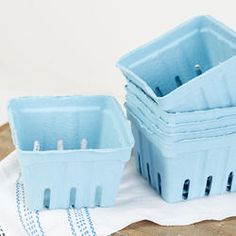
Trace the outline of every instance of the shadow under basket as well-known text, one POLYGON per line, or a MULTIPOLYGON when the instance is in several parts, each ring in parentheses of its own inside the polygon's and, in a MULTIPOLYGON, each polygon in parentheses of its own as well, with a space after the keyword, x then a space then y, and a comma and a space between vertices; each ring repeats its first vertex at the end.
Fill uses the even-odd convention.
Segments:
POLYGON ((207 16, 200 16, 192 19, 174 29, 163 36, 154 40, 147 44, 129 53, 120 59, 117 65, 121 70, 128 81, 131 81, 139 87, 165 111, 174 112, 183 112, 231 106, 236 106, 236 84, 235 80, 236 74, 236 34, 231 30, 211 17, 207 16))
POLYGON ((236 167, 236 163, 235 159, 236 149, 235 145, 236 133, 230 135, 226 135, 213 138, 207 138, 197 139, 193 141, 189 141, 179 142, 172 145, 164 145, 158 137, 138 120, 128 113, 128 116, 131 121, 133 134, 135 139, 135 148, 134 150, 137 168, 140 173, 159 194, 166 201, 172 203, 192 199, 232 192, 236 191, 236 183, 235 179, 236 167))
POLYGON ((15 145, 18 153, 25 191, 27 206, 32 210, 39 210, 45 208, 53 209, 57 208, 80 207, 93 207, 97 206, 106 207, 113 205, 121 177, 124 164, 129 160, 133 143, 133 138, 127 121, 124 116, 118 103, 112 97, 102 96, 67 96, 65 97, 29 97, 17 98, 10 101, 8 109, 9 115, 9 119, 15 145))

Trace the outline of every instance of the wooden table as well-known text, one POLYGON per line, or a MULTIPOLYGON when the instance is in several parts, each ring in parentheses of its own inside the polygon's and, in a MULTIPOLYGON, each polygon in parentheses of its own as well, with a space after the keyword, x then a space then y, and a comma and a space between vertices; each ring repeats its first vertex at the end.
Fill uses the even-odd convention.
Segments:
MULTIPOLYGON (((178 236, 216 236, 220 235, 227 236, 236 236, 236 217, 232 217, 227 219, 223 221, 205 221, 191 225, 187 226, 179 226, 171 227, 161 226, 148 221, 143 221, 136 223, 130 225, 124 229, 118 232, 113 234, 113 236, 178 236)), ((11 152, 14 150, 14 149, 8 124, 6 124, 0 127, 0 160, 7 156, 11 152)))

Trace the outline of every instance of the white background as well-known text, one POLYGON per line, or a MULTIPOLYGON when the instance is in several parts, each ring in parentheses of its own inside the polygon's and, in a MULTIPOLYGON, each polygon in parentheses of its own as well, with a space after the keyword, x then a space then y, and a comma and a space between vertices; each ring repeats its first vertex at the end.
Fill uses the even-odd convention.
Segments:
POLYGON ((197 15, 210 14, 236 30, 236 1, 179 0, 175 1, 164 0, 160 1, 148 0, 79 0, 72 1, 68 0, 24 0, 0 0, 0 123, 7 121, 6 110, 6 102, 11 97, 22 95, 88 94, 106 94, 113 95, 122 102, 124 98, 124 80, 115 65, 118 58, 130 50, 162 34, 187 19, 197 15))

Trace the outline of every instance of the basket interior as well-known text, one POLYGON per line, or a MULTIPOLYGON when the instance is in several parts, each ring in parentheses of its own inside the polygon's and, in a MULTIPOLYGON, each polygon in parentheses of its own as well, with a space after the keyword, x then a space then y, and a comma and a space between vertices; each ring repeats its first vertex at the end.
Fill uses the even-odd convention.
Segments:
POLYGON ((164 96, 183 84, 223 62, 236 54, 236 38, 231 31, 205 17, 201 17, 196 20, 188 24, 173 31, 161 38, 156 40, 152 43, 136 51, 126 58, 124 65, 129 67, 130 70, 149 85, 158 96, 164 96))
POLYGON ((40 151, 52 150, 56 150, 57 146, 58 140, 63 140, 63 149, 68 150, 80 149, 82 140, 87 140, 88 144, 86 148, 91 149, 119 148, 127 145, 128 138, 124 131, 119 111, 117 114, 116 106, 110 100, 98 96, 93 98, 76 97, 35 98, 37 99, 30 98, 15 100, 12 101, 10 105, 17 143, 20 149, 29 151, 33 150, 35 141, 40 142, 40 151))

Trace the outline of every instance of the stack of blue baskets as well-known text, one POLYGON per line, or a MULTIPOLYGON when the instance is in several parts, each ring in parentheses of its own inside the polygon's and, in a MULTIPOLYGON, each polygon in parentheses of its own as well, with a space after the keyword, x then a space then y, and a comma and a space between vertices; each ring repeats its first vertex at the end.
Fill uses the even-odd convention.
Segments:
POLYGON ((124 57, 117 63, 127 80, 126 91, 126 106, 128 117, 131 121, 132 129, 135 139, 135 153, 138 170, 167 202, 174 202, 206 196, 220 194, 236 190, 236 181, 233 177, 236 173, 236 67, 236 33, 209 16, 199 16, 183 24, 161 37, 133 51, 124 57))

